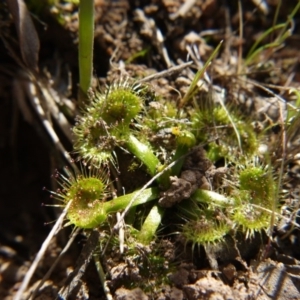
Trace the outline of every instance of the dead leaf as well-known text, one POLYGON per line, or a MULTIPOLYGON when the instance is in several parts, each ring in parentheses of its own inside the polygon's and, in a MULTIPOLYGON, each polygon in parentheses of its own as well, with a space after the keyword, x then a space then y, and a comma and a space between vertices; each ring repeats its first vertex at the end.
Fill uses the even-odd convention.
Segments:
POLYGON ((26 5, 23 0, 7 0, 9 10, 13 17, 17 32, 20 45, 21 54, 24 62, 31 70, 38 71, 38 55, 40 47, 40 42, 36 31, 30 15, 27 9, 26 5))

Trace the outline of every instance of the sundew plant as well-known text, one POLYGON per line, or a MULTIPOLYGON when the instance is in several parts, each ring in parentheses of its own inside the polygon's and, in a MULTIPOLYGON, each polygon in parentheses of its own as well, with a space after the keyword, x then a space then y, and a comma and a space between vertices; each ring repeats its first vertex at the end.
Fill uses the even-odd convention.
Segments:
MULTIPOLYGON (((218 52, 221 45, 215 50, 204 67, 198 71, 188 91, 177 104, 152 91, 151 83, 144 84, 138 79, 121 77, 105 87, 88 88, 87 78, 91 78, 91 69, 86 66, 92 64, 92 33, 89 39, 80 37, 79 55, 81 70, 81 91, 86 98, 81 104, 81 112, 73 129, 74 135, 74 152, 78 158, 90 171, 70 178, 60 177, 61 190, 56 195, 66 204, 72 200, 67 216, 68 223, 84 229, 105 228, 111 225, 112 216, 120 212, 125 222, 128 231, 133 230, 132 238, 145 245, 157 241, 157 231, 163 236, 163 230, 159 228, 164 222, 164 216, 175 211, 181 221, 176 232, 184 237, 187 243, 198 245, 217 243, 227 235, 235 236, 237 231, 244 233, 246 238, 251 238, 254 234, 270 228, 272 211, 276 216, 276 182, 273 175, 273 169, 266 154, 259 151, 264 133, 256 131, 251 119, 223 104, 209 103, 204 105, 197 100, 197 83, 218 52), (110 174, 117 174, 121 179, 129 176, 134 185, 133 191, 126 193, 131 187, 126 187, 125 194, 121 194, 116 185, 116 179, 110 174), (125 169, 118 166, 125 160, 128 162, 125 169), (89 53, 89 62, 83 54, 85 50, 89 53), (216 166, 221 161, 222 167, 216 166)), ((79 32, 92 31, 93 6, 85 7, 89 1, 81 1, 80 6, 80 22, 82 27, 79 32)))
MULTIPOLYGON (((78 94, 80 109, 73 130, 75 160, 81 165, 80 172, 56 173, 60 188, 52 194, 67 208, 66 223, 81 229, 88 237, 94 229, 102 233, 97 254, 103 258, 114 251, 135 259, 141 276, 138 285, 147 288, 166 283, 169 270, 164 264, 163 241, 177 237, 187 247, 205 247, 221 243, 228 237, 250 240, 257 234, 265 233, 270 234, 280 215, 278 203, 281 186, 280 176, 274 174, 279 170, 267 151, 262 151, 262 145, 269 144, 266 135, 270 128, 257 129, 256 121, 250 114, 246 116, 236 107, 226 104, 226 96, 215 102, 213 89, 204 97, 199 95, 206 72, 221 50, 221 43, 216 47, 203 67, 199 68, 185 94, 181 94, 177 102, 155 92, 150 81, 123 75, 104 86, 92 87, 94 7, 92 0, 81 0, 80 4, 79 53, 80 81, 78 94), (152 273, 146 276, 142 271, 151 267, 152 273), (146 254, 141 256, 141 248, 146 254)), ((262 49, 255 45, 250 52, 244 65, 245 69, 253 64, 262 49)), ((123 286, 134 287, 133 282, 125 281, 123 286)), ((280 37, 285 39, 285 31, 280 37)))

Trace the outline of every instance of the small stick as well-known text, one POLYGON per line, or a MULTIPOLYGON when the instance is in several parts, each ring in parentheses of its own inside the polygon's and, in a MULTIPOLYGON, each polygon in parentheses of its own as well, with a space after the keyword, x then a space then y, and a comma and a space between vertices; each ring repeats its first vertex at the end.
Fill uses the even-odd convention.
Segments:
POLYGON ((78 174, 80 172, 79 171, 68 152, 67 152, 65 148, 60 141, 60 140, 52 126, 51 122, 49 121, 41 103, 38 97, 37 98, 36 86, 32 84, 24 86, 27 88, 27 93, 29 97, 31 104, 34 108, 37 113, 39 118, 43 125, 45 129, 48 133, 52 141, 55 146, 60 152, 66 160, 74 169, 78 174))
POLYGON ((120 221, 121 226, 119 226, 119 240, 120 246, 119 244, 120 252, 122 255, 124 252, 124 243, 125 233, 124 228, 125 224, 124 221, 122 222, 121 217, 120 211, 119 213, 118 211, 116 215, 117 219, 117 223, 118 222, 120 221))
POLYGON ((24 278, 22 283, 19 289, 14 298, 14 300, 21 300, 22 296, 26 289, 37 267, 39 263, 43 257, 46 251, 48 246, 54 235, 56 235, 61 226, 69 208, 72 202, 71 200, 66 206, 50 232, 41 247, 24 278))
POLYGON ((102 282, 102 286, 107 300, 113 300, 111 293, 106 281, 104 272, 100 261, 99 256, 96 256, 95 254, 94 259, 95 263, 98 274, 101 282, 102 282))
POLYGON ((142 23, 143 23, 144 29, 148 34, 147 33, 148 38, 150 37, 154 45, 155 46, 162 57, 167 67, 171 67, 172 63, 168 55, 167 49, 164 44, 164 39, 162 34, 159 28, 157 27, 154 19, 146 17, 144 11, 140 9, 135 9, 136 20, 142 23))
POLYGON ((137 83, 149 82, 149 81, 157 79, 162 77, 169 76, 173 75, 173 74, 181 71, 187 67, 191 66, 193 63, 193 61, 190 61, 177 66, 172 67, 168 69, 155 74, 152 74, 144 78, 137 81, 137 83))
POLYGON ((81 229, 80 228, 76 228, 71 237, 68 241, 64 248, 60 253, 59 255, 55 260, 53 264, 46 274, 45 275, 35 290, 32 295, 27 298, 29 299, 34 299, 39 290, 45 281, 48 279, 59 262, 64 254, 65 254, 70 247, 81 229))
POLYGON ((184 2, 176 12, 170 15, 169 16, 171 20, 174 20, 179 17, 184 17, 189 10, 195 5, 196 1, 197 0, 188 0, 184 2))

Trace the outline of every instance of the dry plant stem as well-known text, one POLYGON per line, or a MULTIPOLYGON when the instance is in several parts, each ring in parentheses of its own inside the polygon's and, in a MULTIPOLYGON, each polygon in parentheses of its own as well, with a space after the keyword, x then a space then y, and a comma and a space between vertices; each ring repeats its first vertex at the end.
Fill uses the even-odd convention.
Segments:
POLYGON ((0 31, 0 37, 5 46, 5 47, 8 51, 10 55, 17 64, 24 70, 26 70, 26 66, 25 64, 20 57, 20 56, 13 48, 9 43, 8 39, 3 34, 2 36, 0 31))
POLYGON ((152 74, 137 81, 137 83, 140 83, 149 82, 149 81, 164 77, 173 75, 175 73, 179 72, 193 64, 193 60, 189 62, 183 63, 177 66, 172 67, 166 70, 162 71, 158 73, 152 74))
POLYGON ((270 89, 258 83, 257 82, 247 78, 248 79, 242 80, 244 79, 238 79, 245 82, 253 84, 254 86, 259 88, 263 90, 263 91, 268 93, 276 98, 281 102, 284 104, 285 104, 295 110, 299 110, 295 106, 289 103, 287 103, 285 99, 275 93, 270 89))
POLYGON ((71 143, 72 139, 72 133, 70 129, 71 125, 68 121, 64 114, 60 111, 56 103, 58 100, 53 99, 52 93, 51 92, 51 88, 47 86, 42 86, 44 85, 37 80, 39 79, 32 78, 31 81, 27 82, 23 85, 26 91, 26 94, 31 98, 40 97, 42 98, 44 103, 49 110, 52 117, 56 123, 71 143))
POLYGON ((55 235, 56 235, 58 231, 61 227, 64 219, 70 206, 72 202, 71 200, 66 206, 47 237, 42 246, 31 265, 31 266, 26 274, 20 287, 14 298, 14 300, 21 300, 23 294, 27 288, 30 281, 39 263, 43 257, 48 247, 50 242, 54 236, 55 235))
POLYGON ((169 16, 171 20, 174 20, 178 18, 179 17, 184 17, 189 10, 193 7, 196 1, 197 0, 188 0, 184 2, 177 11, 169 16))
MULTIPOLYGON (((48 86, 44 86, 41 82, 37 80, 36 84, 39 88, 39 90, 45 100, 45 101, 53 119, 60 128, 64 134, 68 139, 71 142, 73 139, 73 135, 71 129, 71 125, 70 123, 63 112, 61 112, 59 107, 67 102, 71 100, 65 98, 61 100, 58 96, 57 93, 52 87, 48 86)), ((67 107, 70 109, 72 117, 74 117, 75 113, 75 107, 69 107, 71 106, 67 107)))
POLYGON ((45 113, 38 98, 35 96, 32 100, 34 105, 35 105, 36 109, 45 129, 46 129, 51 139, 55 146, 61 153, 69 164, 71 164, 71 166, 76 168, 75 164, 72 162, 72 158, 61 143, 57 135, 48 119, 46 118, 45 113))
POLYGON ((157 47, 161 54, 165 62, 167 67, 169 68, 172 64, 168 54, 167 49, 164 44, 163 42, 164 42, 163 34, 161 33, 160 29, 156 28, 156 35, 157 47))
POLYGON ((263 14, 267 15, 269 11, 269 8, 266 0, 252 0, 252 1, 263 14))
MULTIPOLYGON (((24 85, 23 81, 18 78, 14 78, 13 83, 13 96, 17 105, 16 108, 21 111, 21 113, 26 122, 30 124, 34 124, 34 117, 31 109, 26 100, 26 92, 24 92, 24 85)), ((30 97, 33 95, 27 95, 30 97)), ((18 113, 16 118, 17 119, 18 117, 18 113)), ((14 130, 17 130, 17 126, 16 129, 14 130)))
POLYGON ((227 64, 230 64, 230 60, 232 48, 232 42, 233 34, 230 22, 230 17, 231 19, 230 12, 230 7, 225 7, 224 10, 225 31, 224 45, 224 49, 223 53, 224 59, 227 64))
POLYGON ((146 16, 143 10, 140 9, 136 9, 135 12, 136 17, 135 19, 140 22, 144 24, 143 26, 150 32, 151 32, 151 38, 153 45, 157 50, 162 57, 167 67, 170 67, 172 64, 170 59, 168 55, 167 49, 164 44, 164 38, 160 30, 156 25, 155 20, 146 16))
POLYGON ((78 170, 77 166, 73 163, 73 161, 71 157, 62 144, 59 138, 54 130, 52 125, 47 116, 47 114, 43 108, 43 106, 37 94, 36 86, 32 83, 28 83, 25 87, 28 97, 33 108, 34 108, 37 113, 39 118, 43 125, 43 126, 48 133, 52 141, 56 148, 63 156, 66 160, 74 169, 74 170, 78 171, 78 170))
POLYGON ((198 69, 203 67, 203 63, 202 63, 200 55, 199 50, 195 45, 186 45, 186 49, 189 56, 193 61, 196 65, 198 69))
POLYGON ((17 97, 19 107, 29 123, 32 124, 30 121, 33 117, 26 104, 24 96, 26 92, 31 105, 36 112, 45 129, 48 133, 54 145, 72 167, 77 171, 78 171, 70 156, 61 143, 59 138, 54 130, 49 118, 49 114, 45 111, 43 107, 47 107, 55 121, 67 138, 71 141, 71 137, 70 126, 65 116, 60 111, 56 104, 56 102, 52 95, 57 93, 49 86, 44 86, 39 80, 24 64, 19 58, 19 57, 11 47, 5 37, 0 36, 10 54, 17 63, 22 69, 22 77, 23 79, 14 81, 16 88, 21 90, 17 94, 22 98, 17 97), (39 93, 41 94, 43 103, 39 99, 39 93), (26 91, 22 93, 21 91, 26 91))
POLYGON ((68 242, 58 256, 51 267, 45 275, 33 293, 28 299, 34 299, 39 290, 45 281, 48 279, 59 262, 64 254, 65 254, 72 244, 81 229, 80 228, 76 228, 68 242))
POLYGON ((299 229, 300 229, 300 225, 296 222, 291 220, 291 218, 283 216, 282 214, 275 212, 274 211, 263 207, 252 203, 251 205, 256 208, 262 211, 269 212, 267 213, 273 214, 279 218, 286 220, 286 221, 299 229))
POLYGON ((36 31, 30 14, 26 6, 25 1, 11 0, 7 0, 8 9, 12 15, 15 24, 19 42, 20 46, 20 51, 23 60, 27 67, 33 71, 38 72, 38 55, 40 47, 40 42, 36 31))
MULTIPOLYGON (((119 229, 119 245, 120 253, 123 254, 124 252, 124 243, 125 233, 124 226, 125 226, 124 222, 123 222, 119 229)), ((117 212, 116 217, 118 222, 121 218, 121 216, 120 212, 117 212)))
POLYGON ((98 255, 94 255, 94 259, 96 268, 99 276, 100 281, 101 281, 104 292, 107 300, 113 300, 113 298, 111 294, 110 290, 107 284, 106 277, 103 269, 98 255))

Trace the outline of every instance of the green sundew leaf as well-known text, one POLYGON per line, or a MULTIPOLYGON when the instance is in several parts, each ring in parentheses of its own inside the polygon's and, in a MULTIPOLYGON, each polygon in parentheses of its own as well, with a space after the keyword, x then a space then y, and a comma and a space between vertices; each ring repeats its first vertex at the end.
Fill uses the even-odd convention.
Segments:
POLYGON ((131 134, 130 134, 126 142, 126 146, 127 150, 137 157, 139 160, 145 164, 148 170, 149 174, 153 175, 152 176, 156 174, 157 170, 157 169, 160 165, 160 163, 159 159, 155 156, 153 152, 149 146, 139 141, 136 137, 131 134))
POLYGON ((159 207, 156 205, 154 205, 145 220, 140 231, 137 236, 138 241, 144 244, 150 244, 151 241, 153 241, 157 229, 160 224, 165 211, 163 208, 159 207))
POLYGON ((134 202, 131 207, 133 207, 137 205, 143 204, 158 198, 159 196, 159 192, 157 188, 149 188, 140 193, 140 191, 133 192, 133 193, 121 196, 110 201, 106 202, 103 203, 103 209, 107 214, 120 211, 125 209, 132 199, 138 195, 137 199, 134 202))

